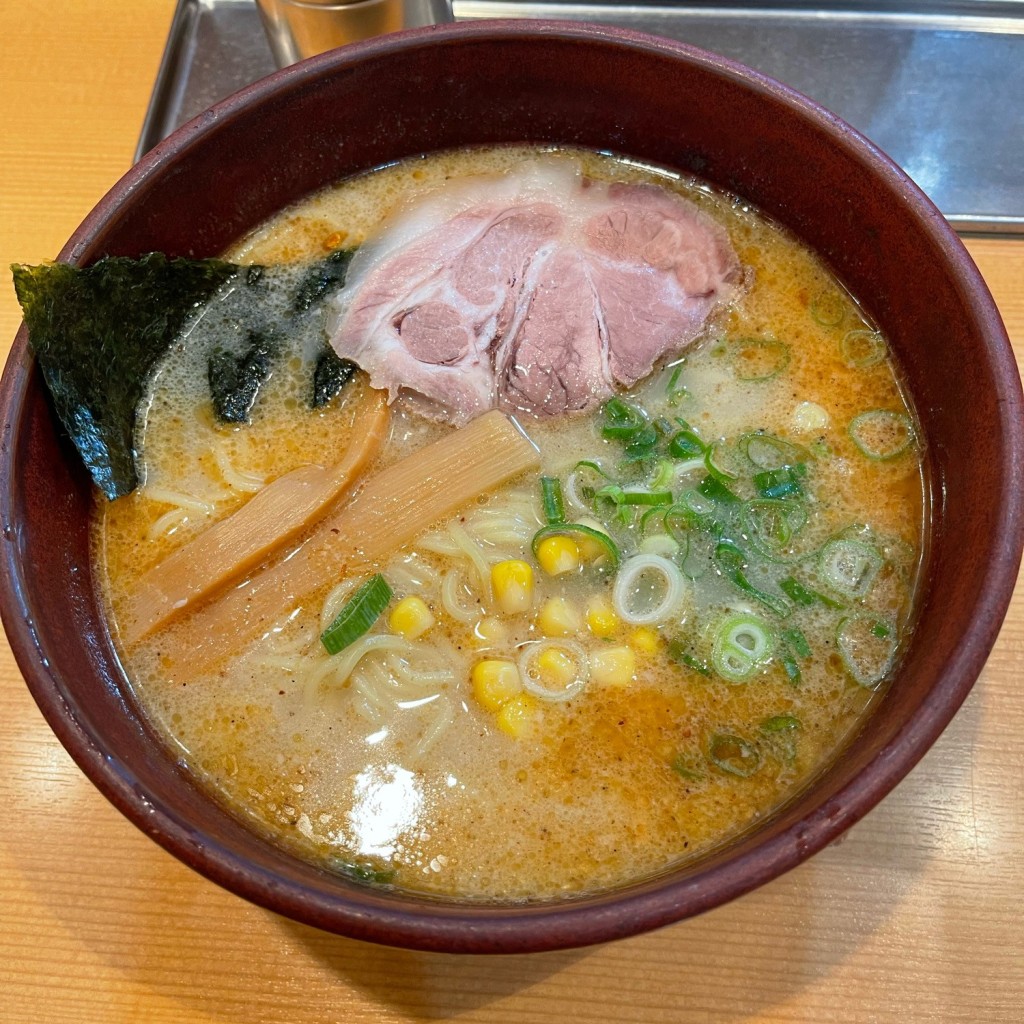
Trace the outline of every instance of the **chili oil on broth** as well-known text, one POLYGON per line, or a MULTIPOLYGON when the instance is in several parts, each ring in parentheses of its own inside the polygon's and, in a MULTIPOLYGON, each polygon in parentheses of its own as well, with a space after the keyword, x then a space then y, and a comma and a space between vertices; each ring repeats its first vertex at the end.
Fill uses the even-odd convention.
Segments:
MULTIPOLYGON (((628 882, 705 853, 762 821, 820 771, 863 719, 876 693, 851 681, 828 634, 806 627, 815 652, 796 687, 775 664, 738 686, 669 658, 667 630, 644 636, 621 624, 605 639, 581 632, 585 646, 628 645, 636 658, 635 677, 627 686, 591 686, 570 702, 537 702, 524 735, 512 739, 474 698, 468 680, 482 658, 510 658, 540 636, 532 615, 501 619, 452 536, 469 533, 487 561, 531 557, 529 539, 542 522, 536 480, 525 480, 466 509, 378 567, 400 598, 424 585, 436 621, 400 679, 386 667, 388 654, 362 659, 363 675, 336 685, 318 632, 357 581, 338 581, 325 566, 324 587, 270 637, 241 652, 231 666, 205 677, 169 680, 163 655, 175 645, 174 626, 122 655, 137 698, 170 744, 219 799, 277 843, 346 874, 456 898, 517 900, 585 893, 628 882), (759 745, 759 769, 744 778, 719 769, 707 757, 710 736, 741 736, 759 745), (455 572, 462 578, 455 614, 444 612, 440 584, 455 572), (767 736, 757 724, 789 717, 800 722, 795 736, 767 736)), ((903 569, 880 574, 877 599, 903 628, 907 625, 924 517, 920 460, 914 452, 888 461, 865 460, 847 434, 847 424, 865 408, 908 410, 889 360, 853 368, 841 342, 853 330, 871 330, 858 308, 811 253, 741 203, 701 185, 597 155, 576 153, 590 176, 655 181, 689 196, 725 224, 747 274, 747 287, 682 364, 656 373, 628 396, 654 416, 682 416, 709 440, 763 430, 817 449, 812 530, 822 539, 858 522, 906 547, 903 569), (785 338, 790 358, 784 372, 765 381, 738 381, 736 338, 785 338), (825 411, 827 425, 796 414, 805 402, 825 411)), ((330 406, 316 413, 303 409, 288 373, 276 373, 247 426, 219 427, 213 420, 203 374, 184 357, 170 364, 145 416, 145 487, 101 510, 95 546, 115 627, 131 581, 199 529, 236 508, 261 484, 299 464, 336 462, 351 437, 361 378, 330 406)), ((463 173, 501 173, 537 151, 501 149, 415 159, 337 186, 276 217, 226 254, 242 262, 300 261, 364 240, 403 197, 463 173)), ((564 477, 581 458, 614 463, 614 444, 602 438, 593 416, 523 424, 541 450, 544 473, 564 477)), ((398 408, 377 469, 435 438, 442 429, 398 408)), ((538 569, 536 608, 545 596, 562 596, 579 607, 611 585, 591 571, 550 579, 538 569)), ((695 589, 688 616, 715 615, 722 599, 749 608, 747 597, 722 584, 695 589)), ((386 613, 371 632, 388 633, 386 613)))

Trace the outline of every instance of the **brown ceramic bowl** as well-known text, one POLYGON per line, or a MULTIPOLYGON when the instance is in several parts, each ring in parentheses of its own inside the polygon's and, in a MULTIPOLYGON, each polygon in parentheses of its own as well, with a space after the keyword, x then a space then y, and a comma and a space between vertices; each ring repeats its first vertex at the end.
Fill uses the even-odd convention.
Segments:
POLYGON ((28 685, 58 737, 101 791, 145 832, 204 875, 260 905, 331 931, 370 940, 432 950, 502 952, 550 949, 609 940, 666 924, 726 902, 798 864, 860 818, 906 774, 939 735, 967 694, 993 645, 1011 594, 1021 551, 1024 452, 1019 379, 1004 328, 978 271, 941 215, 890 161, 844 123, 790 90, 735 63, 675 43, 631 33, 565 23, 496 22, 421 30, 360 44, 295 66, 257 83, 197 118, 151 152, 103 199, 62 251, 61 259, 84 264, 104 254, 213 255, 281 206, 346 175, 420 152, 468 144, 536 141, 606 149, 692 172, 748 199, 820 252, 890 337, 925 432, 933 517, 921 588, 919 621, 895 682, 866 725, 830 769, 758 830, 684 868, 600 896, 527 906, 475 906, 365 889, 292 858, 250 831, 202 792, 157 739, 130 697, 97 600, 88 555, 89 480, 57 427, 21 331, 2 380, 3 439, 0 502, 4 534, 3 620, 28 685))

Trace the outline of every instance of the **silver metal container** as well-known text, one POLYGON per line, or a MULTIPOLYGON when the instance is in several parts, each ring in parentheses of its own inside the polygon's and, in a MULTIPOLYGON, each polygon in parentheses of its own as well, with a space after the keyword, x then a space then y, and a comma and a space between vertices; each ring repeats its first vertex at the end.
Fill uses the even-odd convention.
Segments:
POLYGON ((454 20, 450 0, 352 0, 346 3, 335 0, 256 0, 275 62, 281 68, 305 58, 348 43, 407 28, 419 27, 454 20))

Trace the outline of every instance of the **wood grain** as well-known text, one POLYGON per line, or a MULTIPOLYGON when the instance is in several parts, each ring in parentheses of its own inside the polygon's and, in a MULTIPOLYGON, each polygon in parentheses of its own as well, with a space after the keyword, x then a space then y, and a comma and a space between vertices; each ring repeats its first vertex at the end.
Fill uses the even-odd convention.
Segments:
MULTIPOLYGON (((100 797, 61 749, 29 697, 5 644, 0 651, 0 805, 8 810, 0 836, 0 1020, 118 1024, 429 1021, 456 1018, 468 1022, 756 1022, 1015 1022, 1022 1019, 1024 955, 1018 908, 1024 888, 1024 687, 1024 600, 1019 589, 1004 630, 978 685, 949 729, 908 779, 846 837, 797 870, 731 905, 653 934, 585 951, 476 960, 383 949, 320 933, 250 906, 194 874, 149 841, 100 797)), ((171 18, 173 0, 0 0, 0 265, 51 258, 92 205, 129 165, 171 18)), ((1024 354, 1024 240, 978 239, 968 243, 1002 310, 1020 359, 1024 354)), ((20 321, 12 287, 0 286, 0 338, 7 347, 20 321)))

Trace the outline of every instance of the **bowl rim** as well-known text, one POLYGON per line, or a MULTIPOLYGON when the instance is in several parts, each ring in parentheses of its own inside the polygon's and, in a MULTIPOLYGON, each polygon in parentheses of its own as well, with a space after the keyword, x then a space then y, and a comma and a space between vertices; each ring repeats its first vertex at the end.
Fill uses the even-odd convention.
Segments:
MULTIPOLYGON (((988 585, 976 615, 972 643, 962 645, 914 716, 855 778, 787 829, 749 851, 687 876, 581 899, 516 906, 420 901, 413 912, 371 892, 343 900, 326 898, 313 889, 285 885, 226 848, 210 843, 139 787, 130 770, 102 749, 62 696, 30 622, 30 586, 14 544, 6 544, 0 592, 0 611, 19 669, 50 727, 89 779, 131 821, 177 857, 218 884, 269 910, 351 937, 426 950, 503 953, 559 949, 613 940, 662 926, 720 905, 786 872, 829 843, 877 804, 917 763, 950 721, 978 677, 998 634, 1014 589, 1024 535, 1024 425, 1024 410, 1017 367, 1006 332, 982 277, 951 226, 904 172, 863 135, 803 94, 739 63, 689 45, 635 31, 579 22, 497 19, 414 29, 351 45, 279 71, 240 90, 182 126, 151 150, 106 193, 61 250, 58 260, 79 263, 99 232, 149 179, 160 175, 170 159, 203 142, 225 118, 309 80, 360 62, 444 41, 544 37, 617 46, 694 62, 788 106, 861 154, 888 186, 910 201, 923 228, 958 267, 966 300, 992 342, 988 355, 997 373, 1008 385, 1002 406, 1007 510, 993 545, 1009 555, 988 565, 988 585)), ((24 416, 26 395, 37 374, 21 325, 0 383, 0 408, 4 422, 0 471, 0 519, 6 535, 12 524, 13 463, 9 456, 24 416)))

